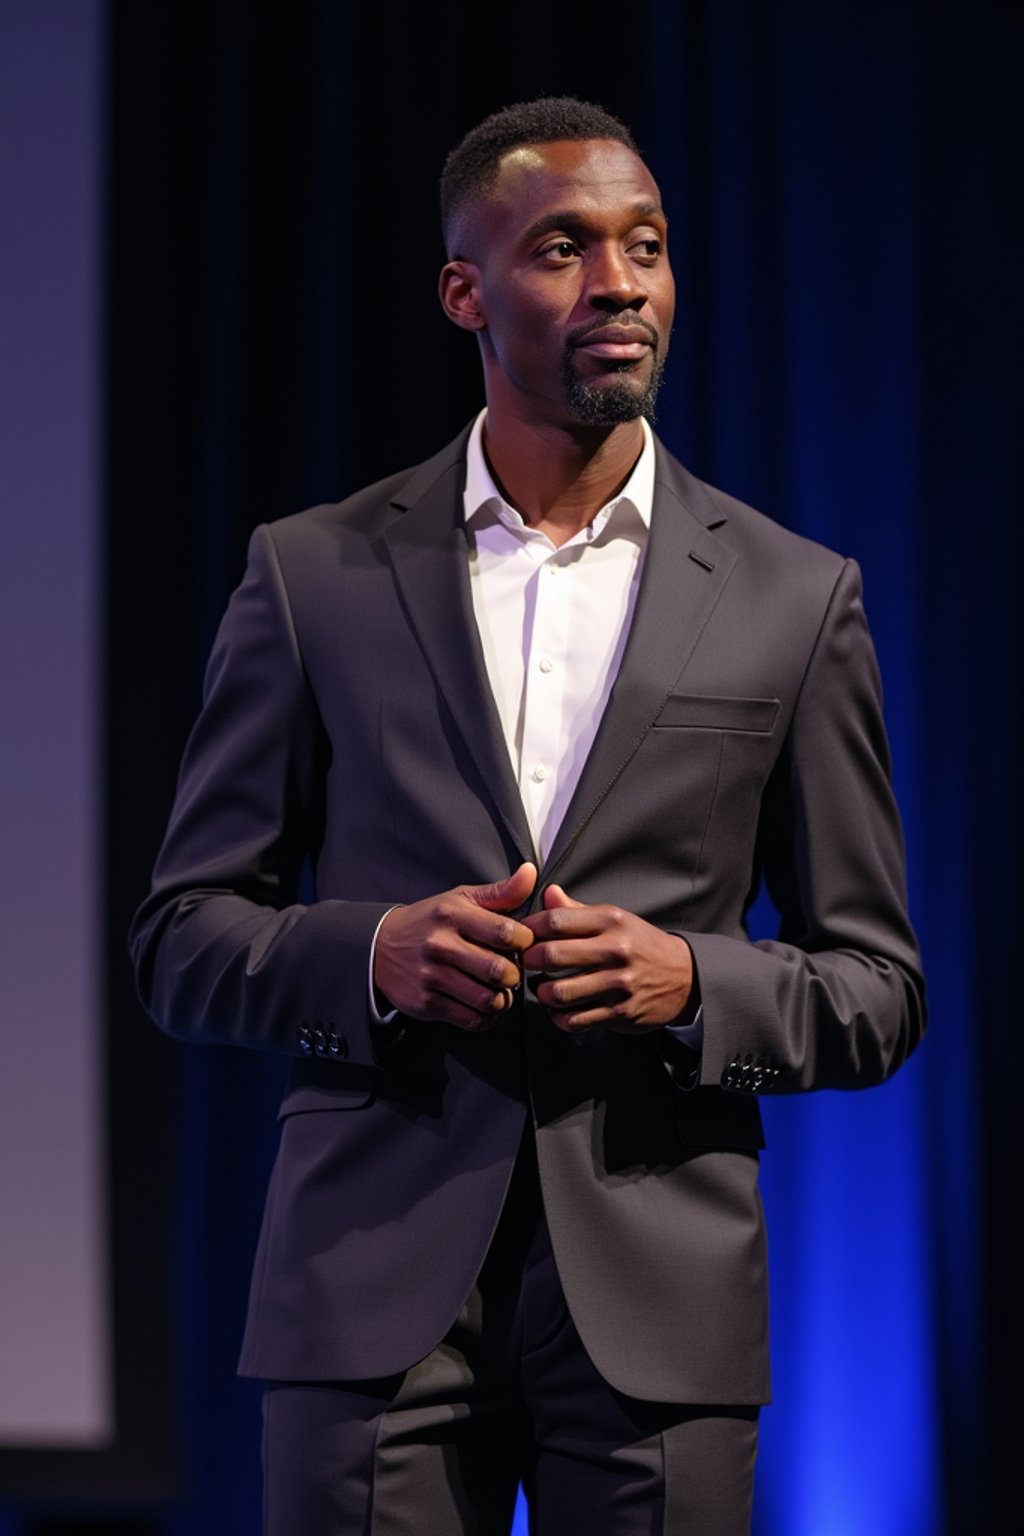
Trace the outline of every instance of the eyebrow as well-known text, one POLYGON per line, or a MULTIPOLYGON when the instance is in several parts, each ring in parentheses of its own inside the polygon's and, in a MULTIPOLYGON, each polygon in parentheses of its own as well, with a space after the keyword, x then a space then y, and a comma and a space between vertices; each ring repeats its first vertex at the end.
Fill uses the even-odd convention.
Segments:
MULTIPOLYGON (((556 229, 577 230, 587 228, 591 220, 577 209, 556 210, 544 215, 527 228, 523 236, 524 240, 532 240, 556 229)), ((659 205, 652 202, 637 203, 631 210, 634 224, 651 219, 657 219, 664 223, 668 222, 663 210, 659 205)))

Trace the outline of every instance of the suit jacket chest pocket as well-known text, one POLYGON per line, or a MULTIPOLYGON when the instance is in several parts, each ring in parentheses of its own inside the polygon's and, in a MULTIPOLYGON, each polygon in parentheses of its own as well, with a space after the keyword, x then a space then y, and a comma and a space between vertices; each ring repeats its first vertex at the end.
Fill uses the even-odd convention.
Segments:
POLYGON ((688 778, 686 759, 700 760, 704 776, 713 775, 712 796, 706 806, 708 822, 725 818, 731 835, 739 844, 754 837, 763 788, 777 755, 780 702, 775 698, 670 694, 654 722, 650 733, 662 752, 675 750, 683 776, 688 778))
POLYGON ((773 734, 780 707, 779 699, 765 698, 673 694, 668 697, 653 724, 653 729, 701 729, 768 737, 773 734))
POLYGON ((770 698, 670 694, 631 764, 630 783, 637 802, 645 806, 649 825, 657 826, 661 856, 673 859, 678 872, 686 874, 689 901, 700 895, 708 878, 739 886, 748 881, 762 793, 778 751, 780 701, 770 698))

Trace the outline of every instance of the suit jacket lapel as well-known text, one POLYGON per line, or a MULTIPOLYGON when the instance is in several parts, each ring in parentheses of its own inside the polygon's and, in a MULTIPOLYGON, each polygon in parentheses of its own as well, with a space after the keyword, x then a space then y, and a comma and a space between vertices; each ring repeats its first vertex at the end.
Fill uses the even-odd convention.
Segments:
POLYGON ((620 669, 591 750, 542 872, 542 882, 547 884, 639 745, 688 661, 735 565, 736 554, 708 530, 722 515, 700 494, 700 485, 659 446, 652 523, 637 602, 620 669))
POLYGON ((537 858, 489 683, 472 604, 461 498, 465 479, 465 432, 455 443, 419 468, 394 502, 397 509, 407 508, 384 532, 403 602, 433 674, 504 823, 525 860, 537 858))

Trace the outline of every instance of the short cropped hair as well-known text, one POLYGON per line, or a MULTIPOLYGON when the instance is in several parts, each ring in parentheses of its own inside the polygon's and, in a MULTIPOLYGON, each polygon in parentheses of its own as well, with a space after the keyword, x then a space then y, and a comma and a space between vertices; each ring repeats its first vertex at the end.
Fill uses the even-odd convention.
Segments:
POLYGON ((523 146, 571 140, 614 139, 640 155, 631 131, 623 122, 599 106, 570 96, 548 96, 518 103, 493 113, 468 132, 447 156, 440 177, 441 225, 450 256, 454 254, 450 244, 457 216, 466 203, 485 194, 495 182, 501 160, 510 151, 523 146))

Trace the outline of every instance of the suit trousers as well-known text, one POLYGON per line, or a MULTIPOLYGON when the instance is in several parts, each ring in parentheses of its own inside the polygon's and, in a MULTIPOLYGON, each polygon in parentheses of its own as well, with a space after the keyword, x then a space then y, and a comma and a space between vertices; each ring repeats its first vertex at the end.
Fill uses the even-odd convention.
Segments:
POLYGON ((567 1310, 543 1213, 532 1132, 526 1133, 503 1212, 477 1283, 448 1334, 426 1358, 399 1375, 360 1382, 268 1382, 264 1403, 264 1536, 509 1536, 520 1481, 529 1504, 531 1536, 749 1536, 758 1425, 757 1407, 652 1403, 626 1397, 604 1381, 588 1358, 567 1310))

